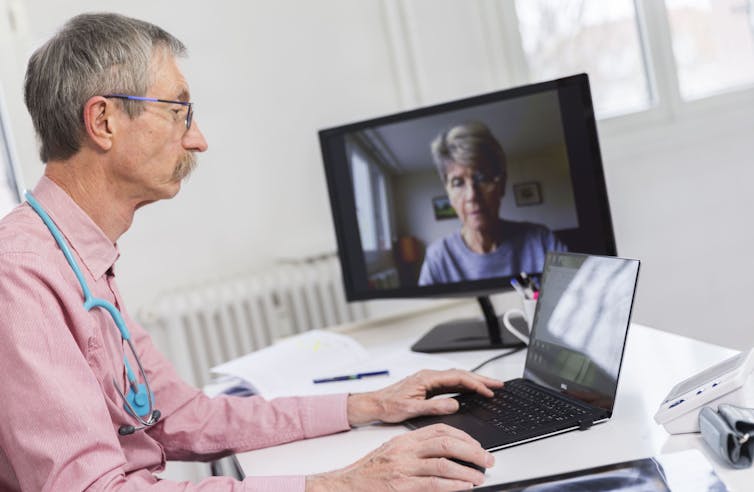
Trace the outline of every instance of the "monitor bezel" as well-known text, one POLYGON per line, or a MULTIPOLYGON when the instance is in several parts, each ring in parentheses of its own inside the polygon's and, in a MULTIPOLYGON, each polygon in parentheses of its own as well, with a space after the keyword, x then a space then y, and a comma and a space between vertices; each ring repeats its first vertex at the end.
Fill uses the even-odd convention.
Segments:
MULTIPOLYGON (((573 149, 568 145, 569 162, 573 159, 572 151, 586 151, 590 162, 591 174, 580 177, 590 179, 590 189, 595 195, 594 201, 602 205, 595 212, 597 225, 603 229, 604 244, 602 248, 579 252, 592 254, 617 255, 617 251, 608 198, 591 93, 587 74, 578 74, 572 76, 516 87, 406 111, 320 130, 319 137, 338 249, 345 293, 348 301, 400 298, 453 297, 483 296, 512 289, 509 284, 510 276, 422 286, 402 286, 386 289, 359 288, 354 281, 354 267, 356 261, 363 263, 363 251, 359 235, 351 232, 359 229, 354 212, 344 213, 344 201, 354 204, 353 184, 350 175, 343 176, 344 172, 351 174, 348 167, 341 164, 348 159, 343 156, 344 146, 340 140, 347 134, 367 128, 384 125, 474 106, 482 105, 553 90, 558 90, 559 99, 565 89, 578 89, 582 103, 583 124, 581 128, 563 126, 567 144, 573 138, 579 138, 589 143, 584 149, 573 149)), ((578 190, 573 189, 578 201, 578 190)), ((577 204, 577 213, 582 213, 577 204)))

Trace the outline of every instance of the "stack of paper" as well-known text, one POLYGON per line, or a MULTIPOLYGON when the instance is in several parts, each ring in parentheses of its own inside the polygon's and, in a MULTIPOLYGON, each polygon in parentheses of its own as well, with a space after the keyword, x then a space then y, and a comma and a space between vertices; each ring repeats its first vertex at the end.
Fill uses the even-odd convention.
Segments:
POLYGON ((437 356, 414 353, 407 349, 397 351, 374 358, 358 342, 347 336, 322 330, 311 330, 247 355, 212 368, 215 374, 235 376, 249 383, 258 393, 267 398, 334 393, 371 391, 391 384, 421 369, 448 369, 454 367, 454 362, 437 356), (326 378, 383 370, 388 370, 389 375, 318 384, 313 383, 314 379, 326 378))

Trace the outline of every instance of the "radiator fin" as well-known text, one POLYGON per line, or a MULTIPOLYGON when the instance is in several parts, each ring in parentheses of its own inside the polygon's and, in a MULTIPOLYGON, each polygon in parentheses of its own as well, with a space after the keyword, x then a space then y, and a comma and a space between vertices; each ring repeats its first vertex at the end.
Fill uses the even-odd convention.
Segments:
POLYGON ((200 387, 210 381, 209 368, 226 361, 264 347, 283 337, 314 329, 360 320, 366 318, 366 309, 362 303, 347 303, 342 285, 339 264, 334 255, 320 258, 287 263, 245 276, 176 290, 162 295, 151 307, 140 314, 140 321, 150 331, 159 349, 171 359, 179 373, 185 380, 200 387))

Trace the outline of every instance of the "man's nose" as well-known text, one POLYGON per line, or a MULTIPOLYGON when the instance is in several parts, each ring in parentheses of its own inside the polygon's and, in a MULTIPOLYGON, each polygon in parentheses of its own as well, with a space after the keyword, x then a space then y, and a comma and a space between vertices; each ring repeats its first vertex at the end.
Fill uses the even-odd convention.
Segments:
POLYGON ((208 149, 208 144, 204 136, 199 127, 198 123, 195 118, 191 123, 191 126, 185 134, 182 142, 185 149, 190 151, 203 152, 208 149))

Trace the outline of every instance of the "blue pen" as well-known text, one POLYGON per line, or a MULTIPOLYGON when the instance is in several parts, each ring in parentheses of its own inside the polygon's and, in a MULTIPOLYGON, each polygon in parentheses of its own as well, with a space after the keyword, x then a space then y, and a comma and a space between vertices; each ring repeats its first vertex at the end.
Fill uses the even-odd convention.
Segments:
POLYGON ((316 379, 312 380, 314 384, 319 384, 323 383, 345 381, 363 379, 361 378, 376 376, 389 375, 389 370, 381 370, 377 371, 358 373, 349 375, 345 375, 326 378, 316 379))
POLYGON ((522 298, 526 299, 527 297, 526 293, 518 281, 514 278, 510 280, 510 283, 516 291, 522 298))

